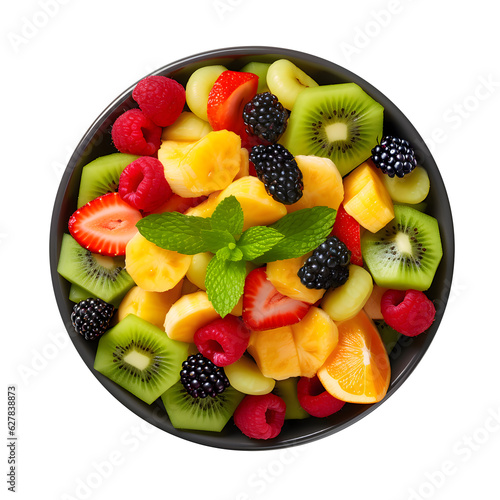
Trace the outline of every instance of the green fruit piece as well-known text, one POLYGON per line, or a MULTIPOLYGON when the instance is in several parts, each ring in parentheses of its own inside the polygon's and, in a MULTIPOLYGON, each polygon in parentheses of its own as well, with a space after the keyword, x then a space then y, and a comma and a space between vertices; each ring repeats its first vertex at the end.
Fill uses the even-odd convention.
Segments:
POLYGON ((335 321, 342 321, 353 318, 364 306, 368 300, 373 290, 373 281, 370 273, 360 266, 349 264, 349 277, 346 283, 336 288, 330 290, 326 292, 322 299, 321 304, 322 309, 335 321))
POLYGON ((90 297, 97 297, 117 307, 124 296, 135 283, 124 268, 124 259, 120 257, 112 257, 95 254, 82 247, 69 234, 64 234, 62 239, 60 256, 57 270, 60 275, 70 282, 87 291, 90 297))
POLYGON ((270 393, 275 388, 275 380, 263 375, 255 362, 247 356, 244 356, 235 362, 229 365, 224 367, 225 373, 232 387, 245 394, 256 395, 261 395, 270 393))
POLYGON ((429 289, 442 256, 442 245, 437 220, 433 217, 407 206, 395 205, 394 209, 395 215, 394 219, 376 233, 364 232, 361 241, 362 257, 376 284, 382 287, 402 290, 411 289, 423 291, 429 289))
POLYGON ((387 352, 389 355, 400 338, 401 334, 388 325, 385 321, 381 320, 374 320, 375 325, 378 330, 387 352))
POLYGON ((385 174, 379 171, 379 176, 384 184, 391 198, 395 203, 418 204, 422 202, 428 195, 430 187, 430 183, 428 175, 424 168, 417 166, 413 171, 401 178, 396 176, 392 178, 385 174))
POLYGON ((287 379, 276 381, 276 384, 273 393, 282 398, 286 404, 285 420, 300 419, 304 419, 311 416, 300 405, 297 394, 297 385, 299 378, 297 377, 293 377, 287 379))
POLYGON ((271 64, 267 63, 259 62, 249 62, 240 70, 243 72, 253 73, 259 77, 257 93, 261 93, 269 91, 267 84, 267 76, 268 70, 271 64))
POLYGON ((343 177, 370 156, 372 148, 376 146, 382 134, 384 108, 369 96, 355 83, 345 83, 308 88, 300 93, 289 118, 287 129, 280 141, 293 155, 312 155, 331 158, 343 177))
POLYGON ((293 109, 298 96, 307 88, 319 86, 312 78, 290 61, 285 59, 281 59, 272 63, 268 69, 266 79, 268 88, 278 99, 286 109, 291 110, 293 109))
POLYGON ((148 404, 153 402, 180 379, 180 373, 183 361, 187 358, 188 344, 172 340, 159 328, 133 314, 129 314, 114 327, 107 332, 100 338, 93 368, 101 373, 148 404))
POLYGON ((228 387, 221 393, 215 397, 197 398, 192 397, 185 389, 180 380, 161 396, 170 420, 173 426, 178 429, 183 429, 221 432, 233 414, 236 408, 244 397, 244 394, 239 392, 232 387, 228 387))
POLYGON ((70 287, 69 298, 70 301, 77 303, 88 298, 91 298, 91 296, 90 292, 89 292, 83 288, 73 283, 72 283, 70 287))
POLYGON ((205 66, 198 69, 193 72, 187 82, 186 87, 186 102, 191 112, 203 120, 208 121, 207 110, 208 96, 216 80, 227 69, 221 65, 213 65, 211 66, 205 66))
POLYGON ((134 161, 139 158, 139 156, 120 153, 114 153, 109 155, 99 157, 83 167, 81 177, 77 207, 79 208, 94 199, 107 193, 117 191, 120 176, 125 167, 134 161))
POLYGON ((398 205, 409 206, 412 208, 421 212, 425 212, 427 208, 427 202, 423 201, 423 202, 415 204, 403 203, 398 203, 398 205))

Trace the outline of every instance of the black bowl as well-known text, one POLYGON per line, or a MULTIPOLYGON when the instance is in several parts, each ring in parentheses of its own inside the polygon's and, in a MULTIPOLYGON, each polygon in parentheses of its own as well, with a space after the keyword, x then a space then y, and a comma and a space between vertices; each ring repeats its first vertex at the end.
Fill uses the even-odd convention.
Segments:
POLYGON ((66 328, 76 348, 91 371, 111 394, 137 415, 159 428, 171 434, 193 442, 220 448, 244 450, 273 449, 298 445, 331 435, 354 423, 371 412, 394 393, 408 377, 422 358, 437 332, 450 292, 454 260, 454 237, 452 216, 446 190, 435 162, 419 134, 399 109, 374 87, 353 73, 331 62, 305 53, 275 47, 235 47, 206 52, 182 59, 161 68, 152 74, 172 77, 185 85, 190 74, 199 67, 211 64, 222 64, 229 69, 237 70, 250 61, 270 62, 282 58, 287 58, 313 77, 320 84, 353 82, 359 85, 385 108, 384 132, 400 136, 410 141, 414 147, 420 165, 425 167, 430 177, 431 189, 428 198, 427 212, 435 217, 439 223, 444 253, 432 285, 427 294, 434 302, 437 311, 434 323, 426 333, 413 338, 403 337, 391 353, 392 378, 387 395, 382 402, 370 405, 346 404, 340 412, 324 419, 312 418, 286 422, 279 436, 269 441, 251 440, 244 436, 230 421, 221 433, 186 431, 176 429, 171 425, 160 398, 149 406, 93 369, 94 358, 97 346, 97 342, 87 342, 74 332, 70 319, 72 304, 68 298, 70 284, 57 274, 57 266, 62 236, 67 230, 68 219, 75 209, 82 167, 99 156, 116 152, 111 140, 110 128, 120 114, 136 105, 131 96, 134 85, 129 88, 105 109, 84 135, 70 159, 62 178, 55 202, 52 218, 50 240, 50 260, 53 285, 59 309, 66 328))

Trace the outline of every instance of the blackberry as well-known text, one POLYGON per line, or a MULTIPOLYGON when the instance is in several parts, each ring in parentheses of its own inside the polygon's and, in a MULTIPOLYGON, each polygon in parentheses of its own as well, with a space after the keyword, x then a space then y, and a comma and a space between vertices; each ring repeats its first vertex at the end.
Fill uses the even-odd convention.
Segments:
POLYGON ((258 178, 264 183, 267 193, 277 201, 286 204, 292 204, 298 201, 302 197, 303 191, 303 179, 302 174, 292 154, 285 148, 281 145, 278 144, 266 146, 262 145, 254 146, 250 154, 250 160, 254 165, 258 178))
POLYGON ((395 176, 402 178, 406 174, 410 173, 417 165, 414 151, 407 140, 392 136, 385 136, 379 145, 372 149, 372 159, 376 166, 385 174, 392 178, 395 176))
POLYGON ((71 321, 76 332, 80 334, 87 340, 92 340, 102 335, 107 329, 115 309, 112 305, 98 298, 88 298, 74 305, 71 315, 71 321))
POLYGON ((345 283, 349 276, 349 266, 351 253, 347 248, 344 243, 334 236, 330 236, 325 242, 318 246, 297 273, 303 285, 311 289, 326 289, 335 288, 345 283))
POLYGON ((230 384, 223 368, 216 365, 200 353, 189 356, 182 364, 182 369, 180 373, 181 382, 188 393, 195 398, 205 398, 208 396, 214 397, 223 392, 230 384))
POLYGON ((243 113, 243 120, 245 124, 247 133, 258 137, 271 144, 276 143, 286 129, 288 116, 288 112, 279 101, 275 95, 269 92, 265 92, 256 95, 250 102, 245 105, 243 113))

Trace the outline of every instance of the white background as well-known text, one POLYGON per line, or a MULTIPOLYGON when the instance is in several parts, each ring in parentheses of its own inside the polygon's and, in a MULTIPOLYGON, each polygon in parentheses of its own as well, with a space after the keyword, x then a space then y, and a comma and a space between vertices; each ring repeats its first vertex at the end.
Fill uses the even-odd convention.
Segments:
MULTIPOLYGON (((480 495, 478 488, 498 498, 498 466, 500 462, 500 422, 498 294, 498 224, 500 73, 498 23, 490 1, 480 0, 469 3, 425 0, 329 1, 210 0, 178 1, 23 0, 3 2, 0 15, 2 68, 0 239, 2 350, 2 415, 6 415, 7 385, 18 385, 18 499, 57 499, 164 498, 245 499, 305 498, 462 499, 480 495), (55 194, 67 159, 90 124, 116 96, 147 73, 174 60, 206 50, 239 45, 265 45, 292 48, 321 56, 353 71, 382 91, 405 113, 430 146, 446 184, 452 205, 456 234, 456 264, 451 300, 437 335, 421 363, 398 392, 367 418, 329 438, 286 451, 240 452, 213 449, 183 441, 147 425, 108 394, 88 370, 67 337, 52 293, 48 256, 50 218, 55 194)), ((2 493, 7 490, 7 446, 0 452, 2 493)), ((6 416, 1 416, 0 435, 6 436, 6 416)))

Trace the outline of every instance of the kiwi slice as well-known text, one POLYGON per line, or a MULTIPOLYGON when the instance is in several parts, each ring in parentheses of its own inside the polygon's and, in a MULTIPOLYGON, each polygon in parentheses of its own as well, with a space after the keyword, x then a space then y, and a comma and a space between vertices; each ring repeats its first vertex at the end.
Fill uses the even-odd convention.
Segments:
POLYGON ((101 156, 83 167, 77 204, 79 208, 94 199, 109 192, 117 191, 120 175, 127 165, 139 158, 139 156, 120 153, 114 153, 109 155, 101 156))
POLYGON ((384 108, 354 83, 346 83, 305 88, 298 96, 290 116, 287 129, 280 142, 294 155, 312 155, 329 158, 334 162, 342 177, 371 156, 371 149, 377 145, 382 136, 384 108))
POLYGON ((394 205, 395 218, 375 234, 365 230, 361 240, 361 247, 363 260, 371 273, 376 284, 382 287, 396 289, 404 289, 427 290, 431 284, 442 256, 442 245, 437 220, 433 217, 408 206, 394 205))
POLYGON ((159 328, 133 314, 129 314, 100 338, 94 363, 94 369, 101 373, 149 405, 180 379, 180 373, 182 362, 187 356, 188 344, 172 340, 159 328))
POLYGON ((298 419, 302 419, 310 417, 310 416, 300 405, 297 394, 297 385, 299 378, 297 377, 292 377, 287 379, 276 381, 276 385, 272 392, 283 399, 286 404, 285 420, 298 419))
POLYGON ((161 396, 172 425, 178 429, 184 429, 221 432, 224 427, 232 416, 235 410, 245 395, 230 386, 215 397, 197 398, 192 397, 186 390, 180 380, 161 396))
POLYGON ((135 283, 124 268, 124 259, 120 257, 111 257, 95 254, 80 246, 73 237, 68 234, 64 234, 62 239, 60 256, 57 270, 60 275, 70 282, 87 291, 89 296, 99 298, 118 307, 121 300, 127 292, 135 283))
POLYGON ((397 343, 401 335, 401 334, 388 325, 384 320, 374 320, 375 325, 378 331, 386 349, 387 354, 390 354, 394 347, 397 343))

